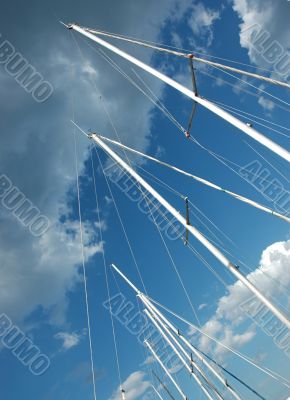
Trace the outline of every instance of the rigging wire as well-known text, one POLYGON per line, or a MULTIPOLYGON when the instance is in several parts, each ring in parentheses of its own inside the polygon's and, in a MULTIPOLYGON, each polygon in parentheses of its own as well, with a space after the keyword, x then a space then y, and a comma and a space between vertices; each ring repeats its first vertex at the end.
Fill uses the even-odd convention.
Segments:
MULTIPOLYGON (((254 118, 252 120, 248 118, 250 120, 255 123, 259 123, 254 119, 258 119, 274 126, 276 126, 287 131, 290 131, 290 128, 284 126, 273 122, 266 119, 253 114, 239 109, 235 107, 229 105, 216 100, 211 99, 210 101, 214 103, 219 105, 221 107, 232 111, 233 112, 235 111, 243 114, 240 115, 246 118, 246 116, 250 116, 254 118)), ((275 132, 288 138, 290 138, 290 136, 285 133, 282 132, 272 128, 264 124, 259 124, 265 127, 274 131, 275 132)))
POLYGON ((75 161, 76 183, 77 189, 78 211, 79 220, 80 240, 82 256, 82 268, 84 284, 85 299, 86 311, 87 323, 89 344, 90 356, 91 370, 93 386, 93 396, 94 400, 97 400, 96 393, 95 372, 94 368, 93 351, 91 331, 91 326, 89 304, 88 298, 87 283, 87 274, 86 270, 84 250, 83 231, 82 216, 81 212, 80 189, 79 181, 78 160, 77 152, 76 135, 74 128, 74 147, 75 161))
MULTIPOLYGON (((193 137, 192 136, 188 139, 190 140, 196 145, 216 159, 219 162, 225 166, 235 174, 248 183, 250 182, 246 179, 238 172, 232 167, 229 165, 231 164, 235 166, 240 170, 244 169, 244 167, 240 165, 217 153, 203 145, 197 140, 193 137)), ((256 174, 251 172, 252 171, 247 171, 248 174, 254 176, 252 177, 256 177, 256 174)), ((264 182, 271 184, 272 182, 267 179, 263 179, 264 182)), ((273 202, 273 200, 269 199, 267 199, 271 202, 273 202)), ((288 190, 284 191, 290 193, 288 190)))
MULTIPOLYGON (((234 88, 233 89, 240 92, 241 91, 251 96, 259 99, 260 98, 259 94, 253 92, 246 89, 242 86, 238 86, 238 87, 234 84, 226 80, 211 74, 203 69, 197 67, 196 66, 195 71, 201 72, 200 73, 209 77, 217 81, 219 81, 225 83, 225 84, 230 86, 234 88)), ((289 108, 287 108, 276 102, 272 100, 271 100, 275 106, 288 113, 290 112, 289 108)))
MULTIPOLYGON (((170 192, 174 193, 177 196, 183 200, 185 200, 187 196, 185 196, 159 178, 158 178, 153 174, 136 163, 134 161, 133 164, 139 169, 140 169, 149 175, 149 179, 151 179, 156 182, 156 183, 170 192)), ((230 242, 237 247, 237 246, 219 227, 209 218, 193 203, 188 199, 188 201, 209 223, 210 224, 222 235, 230 242)), ((208 225, 190 209, 189 210, 191 215, 192 215, 211 233, 215 238, 218 242, 223 243, 208 225)))
POLYGON ((109 303, 109 308, 111 323, 115 354, 119 383, 121 392, 123 390, 122 386, 122 382, 120 365, 118 348, 117 343, 116 333, 115 326, 112 313, 111 298, 107 271, 107 267, 105 253, 103 245, 104 241, 103 242, 102 222, 101 222, 98 196, 97 191, 95 175, 95 169, 92 154, 92 150, 90 145, 90 154, 92 173, 95 198, 97 212, 99 231, 101 241, 102 245, 102 256, 105 275, 106 286, 108 299, 109 303))
POLYGON ((223 73, 232 77, 247 85, 252 87, 261 92, 269 96, 270 97, 275 99, 288 106, 290 106, 290 103, 282 99, 259 87, 247 81, 232 74, 216 66, 212 65, 213 68, 218 70, 223 73))
POLYGON ((280 175, 289 183, 290 181, 282 172, 277 169, 279 168, 277 168, 268 160, 260 153, 251 145, 247 142, 245 140, 245 142, 247 145, 249 147, 257 154, 267 163, 280 175))
MULTIPOLYGON (((86 315, 88 334, 89 350, 91 371, 92 378, 93 394, 93 399, 96 400, 96 382, 94 364, 93 350, 91 330, 91 324, 89 303, 87 283, 87 275, 85 257, 84 243, 83 234, 83 227, 81 207, 80 184, 79 180, 78 159, 77 146, 76 131, 74 126, 73 132, 74 142, 75 175, 76 173, 76 186, 77 198, 78 208, 77 206, 79 221, 80 242, 81 250, 81 257, 82 273, 84 284, 84 289, 85 305, 86 315)), ((72 102, 73 112, 72 111, 73 122, 75 119, 75 99, 73 94, 72 96, 72 102)), ((71 41, 73 34, 72 36, 72 32, 69 36, 71 41)))
MULTIPOLYGON (((264 127, 269 130, 289 139, 290 139, 290 136, 285 133, 282 132, 258 121, 254 119, 254 117, 256 118, 258 117, 254 116, 250 118, 247 116, 243 114, 245 114, 244 112, 240 110, 238 111, 234 111, 232 107, 224 105, 223 104, 222 106, 220 102, 213 101, 213 103, 218 104, 221 108, 234 114, 237 115, 242 118, 245 118, 247 123, 249 121, 255 124, 257 124, 264 127)), ((251 114, 247 113, 245 113, 249 115, 251 114)), ((268 122, 270 121, 264 120, 268 122)), ((286 129, 288 128, 283 128, 286 129)))

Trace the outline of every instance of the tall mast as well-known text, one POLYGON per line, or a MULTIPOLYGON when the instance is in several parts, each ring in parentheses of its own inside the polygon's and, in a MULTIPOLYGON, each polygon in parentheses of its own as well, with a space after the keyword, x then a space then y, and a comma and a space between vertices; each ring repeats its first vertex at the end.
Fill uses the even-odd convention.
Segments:
POLYGON ((263 295, 257 287, 253 284, 240 272, 238 267, 235 265, 198 230, 193 225, 188 225, 186 219, 166 200, 134 170, 104 142, 94 133, 90 137, 114 160, 126 171, 163 206, 199 241, 240 281, 285 325, 290 329, 290 321, 274 304, 263 295))
MULTIPOLYGON (((201 363, 205 365, 211 372, 234 397, 238 400, 242 400, 240 397, 225 379, 204 357, 181 333, 155 306, 150 299, 135 286, 122 272, 115 264, 112 264, 112 268, 116 271, 135 292, 146 308, 145 312, 149 317, 148 312, 150 312, 170 337, 177 344, 178 340, 173 339, 173 335, 169 332, 169 328, 187 347, 198 359, 201 363)), ((179 348, 190 362, 193 362, 182 346, 178 344, 179 348)), ((152 321, 156 327, 156 324, 152 321)), ((195 367, 197 365, 194 363, 195 367)), ((160 328, 157 329, 160 331, 160 328)))
POLYGON ((290 84, 285 82, 264 76, 259 75, 254 73, 239 69, 229 66, 198 57, 191 53, 186 53, 170 49, 171 48, 162 47, 151 44, 147 42, 142 41, 110 33, 92 29, 86 28, 90 32, 94 34, 113 38, 139 45, 153 49, 158 51, 163 52, 185 58, 192 59, 199 62, 207 64, 211 66, 234 72, 243 75, 251 77, 257 79, 265 81, 268 83, 276 85, 285 87, 290 89, 290 84))
POLYGON ((141 156, 166 167, 184 175, 193 179, 211 188, 222 192, 230 196, 235 199, 245 203, 256 208, 290 223, 290 218, 285 215, 279 213, 274 210, 254 201, 243 196, 221 187, 220 186, 205 179, 194 175, 172 165, 136 150, 129 147, 121 143, 106 137, 98 135, 101 139, 118 146, 119 147, 141 156))
POLYGON ((217 390, 208 380, 203 371, 199 368, 197 364, 193 362, 191 362, 190 358, 186 353, 180 344, 168 330, 166 330, 166 334, 163 330, 164 326, 160 327, 160 326, 157 322, 157 317, 153 318, 148 309, 146 308, 145 313, 171 348, 180 360, 184 366, 193 377, 196 382, 201 389, 209 400, 214 400, 209 392, 205 387, 197 375, 194 371, 194 369, 190 367, 190 365, 196 369, 202 376, 205 380, 212 388, 215 392, 219 400, 224 400, 220 395, 217 390), (181 351, 185 353, 187 358, 189 359, 189 363, 187 363, 176 346, 178 346, 181 351), (174 345, 172 341, 174 341, 174 345), (169 338, 170 335, 170 340, 169 338))
POLYGON ((259 132, 238 119, 209 101, 196 95, 193 91, 185 87, 171 78, 160 72, 115 46, 107 42, 99 37, 94 35, 85 29, 75 24, 70 24, 68 27, 82 34, 97 43, 124 58, 143 69, 177 90, 181 92, 203 106, 227 121, 275 153, 289 162, 290 160, 290 154, 288 151, 259 132))
MULTIPOLYGON (((235 391, 217 371, 207 361, 200 353, 200 352, 195 349, 168 320, 164 316, 154 305, 147 297, 142 294, 137 295, 145 305, 152 313, 156 319, 166 332, 170 335, 170 333, 167 327, 169 327, 171 331, 175 333, 178 338, 185 343, 185 344, 194 355, 211 371, 224 386, 237 400, 242 400, 239 396, 235 391)), ((188 359, 192 362, 190 358, 182 347, 180 347, 188 359)), ((177 343, 176 339, 175 340, 177 343)))

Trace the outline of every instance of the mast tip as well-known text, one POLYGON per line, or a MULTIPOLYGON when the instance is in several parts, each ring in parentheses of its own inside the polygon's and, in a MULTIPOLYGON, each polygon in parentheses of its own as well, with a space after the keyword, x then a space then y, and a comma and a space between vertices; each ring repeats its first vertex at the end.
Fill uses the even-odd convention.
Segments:
POLYGON ((73 30, 73 25, 78 25, 75 23, 69 23, 67 24, 60 20, 59 22, 66 27, 66 28, 71 30, 72 28, 73 30))

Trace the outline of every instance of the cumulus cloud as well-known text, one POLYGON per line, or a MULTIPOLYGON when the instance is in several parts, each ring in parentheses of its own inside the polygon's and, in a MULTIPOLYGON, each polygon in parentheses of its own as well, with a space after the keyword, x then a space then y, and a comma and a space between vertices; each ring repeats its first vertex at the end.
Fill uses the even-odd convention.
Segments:
MULTIPOLYGON (((248 53, 250 59, 255 65, 268 68, 272 70, 275 76, 276 63, 280 58, 285 57, 285 66, 288 66, 288 77, 290 73, 290 57, 287 53, 290 39, 289 10, 289 2, 280 1, 274 2, 270 0, 232 0, 233 8, 241 19, 240 30, 240 43, 243 48, 247 49, 248 53), (271 46, 277 44, 280 49, 277 53, 277 57, 273 57, 266 50, 271 46)), ((284 78, 281 76, 277 75, 276 71, 276 78, 284 78)))
MULTIPOLYGON (((189 2, 173 0, 151 3, 141 0, 136 7, 132 7, 130 1, 119 3, 110 1, 101 7, 94 1, 88 1, 85 8, 79 3, 69 7, 61 2, 49 3, 58 16, 57 21, 51 20, 51 12, 41 12, 41 18, 36 14, 39 8, 35 3, 35 15, 31 18, 31 10, 19 1, 18 8, 19 21, 15 21, 14 7, 7 3, 5 13, 6 17, 2 24, 3 40, 7 38, 35 67, 54 87, 54 92, 48 101, 38 105, 2 68, 0 72, 1 87, 6 93, 0 99, 0 105, 3 117, 1 121, 0 174, 5 173, 12 181, 51 221, 51 228, 40 238, 35 238, 3 209, 1 209, 1 223, 5 223, 5 230, 0 231, 0 251, 2 262, 0 273, 1 289, 0 294, 1 310, 6 313, 16 322, 21 322, 36 309, 44 309, 50 323, 59 324, 64 323, 68 300, 68 295, 82 280, 80 272, 81 255, 79 230, 71 204, 76 197, 72 190, 75 186, 75 177, 73 131, 70 121, 74 112, 76 121, 86 130, 91 128, 110 136, 115 134, 104 111, 105 104, 123 141, 130 145, 144 150, 150 142, 152 104, 116 72, 101 58, 75 33, 77 46, 70 32, 58 23, 58 19, 78 18, 89 23, 88 16, 92 16, 90 20, 91 26, 106 26, 106 29, 156 41, 160 32, 160 27, 172 18, 176 18, 175 9, 186 8, 189 2), (15 22, 16 29, 11 29, 11 25, 7 23, 10 15, 15 22), (128 117, 128 109, 134 117, 134 124, 128 117), (143 24, 138 23, 142 17, 143 24)), ((84 224, 85 250, 86 260, 101 251, 105 244, 99 242, 98 227, 86 220, 84 224)), ((80 175, 84 173, 84 162, 88 156, 87 150, 88 144, 85 138, 77 137, 80 175)), ((135 47, 134 52, 146 61, 150 61, 152 53, 135 47)), ((162 90, 162 85, 156 80, 152 80, 152 88, 158 96, 162 90)))
MULTIPOLYGON (((144 394, 145 394, 146 390, 151 386, 150 382, 145 379, 145 373, 141 371, 136 371, 129 375, 129 377, 122 383, 122 387, 125 392, 126 400, 135 400, 139 398, 144 394)), ((110 398, 110 400, 119 400, 120 398, 120 388, 117 388, 113 394, 110 398)))
MULTIPOLYGON (((204 325, 202 329, 208 334, 222 341, 225 345, 237 348, 241 347, 252 340, 254 338, 256 330, 253 324, 243 331, 240 324, 249 318, 245 313, 240 306, 252 296, 251 292, 239 281, 227 287, 229 293, 219 299, 215 313, 204 325)), ((282 242, 276 242, 265 249, 262 254, 259 267, 257 268, 247 276, 249 280, 255 284, 259 289, 269 297, 274 296, 279 298, 284 292, 284 288, 290 284, 290 240, 282 242), (276 283, 281 281, 281 277, 283 277, 282 285, 276 283)), ((218 357, 224 354, 224 350, 221 346, 212 345, 212 341, 204 336, 200 338, 200 346, 205 351, 213 350, 218 357)))
POLYGON ((198 310, 201 310, 207 307, 207 303, 203 303, 198 306, 198 310))
MULTIPOLYGON (((22 321, 23 317, 30 314, 37 307, 42 307, 50 316, 49 321, 54 324, 60 324, 64 322, 67 300, 67 293, 74 289, 75 285, 82 281, 79 266, 81 262, 80 232, 78 222, 74 221, 67 221, 63 223, 56 222, 52 229, 48 230, 40 239, 34 239, 22 229, 16 228, 13 220, 6 220, 6 234, 0 236, 0 244, 3 260, 0 276, 1 285, 0 298, 2 308, 14 321, 22 321), (14 238, 18 244, 15 246, 14 238)), ((83 225, 83 232, 85 248, 85 257, 86 261, 95 254, 102 251, 102 244, 98 241, 93 223, 85 221, 83 225)))
POLYGON ((220 18, 220 11, 217 11, 204 6, 202 3, 197 3, 192 6, 192 12, 190 17, 188 21, 189 26, 193 33, 195 35, 200 38, 206 38, 206 44, 208 47, 212 43, 213 37, 213 30, 214 22, 220 18))
POLYGON ((263 96, 260 96, 258 100, 258 102, 262 107, 264 109, 268 111, 272 111, 273 110, 275 105, 274 104, 271 100, 268 99, 263 96))
POLYGON ((54 338, 62 341, 62 350, 65 351, 70 349, 76 346, 80 343, 81 339, 85 333, 86 332, 79 334, 75 332, 70 333, 68 332, 58 332, 58 333, 54 335, 54 338))

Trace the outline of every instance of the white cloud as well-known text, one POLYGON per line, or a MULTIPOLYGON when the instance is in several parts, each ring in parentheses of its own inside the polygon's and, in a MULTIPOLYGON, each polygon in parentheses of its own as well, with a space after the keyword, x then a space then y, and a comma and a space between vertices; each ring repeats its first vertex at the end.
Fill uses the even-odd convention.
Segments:
POLYGON ((233 8, 237 13, 241 20, 240 29, 240 43, 242 47, 248 50, 248 54, 251 61, 258 66, 274 70, 275 60, 270 62, 271 58, 267 57, 267 53, 265 51, 268 45, 274 42, 283 48, 283 52, 288 49, 290 40, 289 7, 289 2, 285 1, 257 0, 232 0, 233 8), (267 45, 263 46, 262 44, 263 40, 260 41, 260 45, 254 45, 254 40, 252 39, 251 34, 254 30, 257 32, 265 32, 265 39, 267 39, 267 45))
MULTIPOLYGON (((19 34, 17 44, 27 59, 32 59, 45 78, 51 82, 55 89, 50 99, 42 104, 38 104, 3 71, 0 74, 1 83, 6 95, 0 99, 0 105, 3 117, 1 121, 3 133, 0 147, 1 173, 5 173, 52 222, 52 228, 40 239, 35 238, 4 210, 0 211, 1 223, 5 224, 5 230, 0 230, 0 251, 2 263, 0 271, 0 296, 1 308, 18 324, 38 308, 46 311, 50 323, 59 324, 64 323, 69 294, 82 280, 80 270, 81 254, 78 224, 71 216, 70 200, 76 198, 71 192, 75 185, 74 148, 71 121, 73 110, 77 121, 86 131, 90 128, 109 136, 114 134, 102 105, 106 105, 123 141, 134 147, 144 150, 149 145, 151 126, 151 103, 146 99, 84 43, 78 34, 74 34, 81 48, 82 55, 69 34, 62 26, 51 32, 51 21, 43 18, 41 32, 35 37, 35 27, 28 25, 24 36, 19 34), (49 32, 49 47, 40 45, 49 32), (134 117, 134 125, 128 115, 128 109, 134 117), (64 222, 59 222, 62 215, 68 216, 64 222)), ((130 1, 115 4, 113 15, 109 7, 102 7, 102 13, 95 12, 95 24, 104 25, 110 22, 117 32, 156 41, 160 32, 160 27, 171 18, 177 18, 176 9, 183 13, 189 1, 163 0, 151 5, 144 0, 137 3, 139 7, 131 7, 130 1), (139 23, 141 15, 144 24, 139 23)), ((89 222, 84 222, 86 253, 86 259, 101 251, 103 244, 99 242, 97 226, 89 222)), ((77 140, 80 172, 84 171, 84 161, 88 156, 86 139, 78 135, 77 140)), ((145 61, 150 62, 152 52, 135 47, 134 54, 141 54, 145 61)), ((85 21, 88 11, 75 4, 76 14, 85 21)), ((152 80, 152 89, 159 96, 163 86, 156 80, 152 80)), ((29 15, 28 10, 24 9, 22 14, 29 15)), ((7 34, 11 33, 7 24, 7 34)), ((92 1, 91 8, 96 6, 92 1)))
POLYGON ((274 104, 271 100, 268 99, 263 96, 260 96, 258 100, 258 102, 263 108, 264 109, 267 111, 271 111, 273 110, 275 105, 274 104))
MULTIPOLYGON (((151 385, 150 382, 145 379, 145 373, 141 371, 135 371, 122 383, 122 387, 125 391, 125 394, 126 400, 135 400, 141 397, 151 385)), ((120 398, 120 388, 117 388, 113 394, 110 398, 110 400, 119 400, 120 398)))
POLYGON ((146 357, 145 361, 140 365, 143 366, 149 365, 155 362, 155 360, 154 356, 150 355, 147 357, 146 357))
MULTIPOLYGON (((240 324, 249 318, 243 311, 240 306, 244 302, 251 297, 251 293, 240 281, 228 286, 228 294, 219 299, 216 310, 213 316, 206 322, 202 328, 206 333, 220 340, 226 345, 238 348, 249 342, 254 338, 256 329, 253 324, 244 331, 241 331, 240 324)), ((290 240, 282 242, 277 242, 267 247, 262 254, 259 267, 251 273, 247 275, 248 279, 256 285, 268 298, 272 296, 279 297, 284 293, 284 288, 280 285, 276 285, 280 280, 285 288, 290 284, 290 240)), ((205 352, 213 348, 217 356, 224 354, 224 349, 218 346, 212 344, 211 340, 204 336, 200 338, 200 346, 205 352)))
POLYGON ((85 332, 79 334, 75 332, 71 333, 67 332, 58 332, 58 333, 54 335, 54 338, 62 341, 62 349, 63 351, 68 350, 78 345, 85 332))
POLYGON ((201 310, 207 307, 207 303, 203 303, 198 306, 198 310, 201 310))
POLYGON ((200 38, 206 38, 206 44, 208 47, 212 43, 213 37, 213 28, 214 22, 220 18, 220 11, 217 11, 204 6, 202 3, 197 3, 192 6, 192 12, 190 17, 188 21, 188 24, 194 35, 200 38))
MULTIPOLYGON (((75 288, 75 284, 82 282, 82 275, 79 269, 81 262, 81 254, 79 225, 77 221, 69 221, 62 223, 57 222, 39 239, 34 238, 23 228, 15 227, 16 221, 6 219, 5 223, 6 227, 6 234, 0 236, 0 245, 3 261, 0 271, 0 280, 1 284, 0 299, 2 309, 15 321, 21 321, 24 315, 29 315, 37 306, 44 309, 50 316, 50 323, 59 324, 64 322, 67 300, 67 293, 75 288), (17 245, 13 242, 10 238, 15 238, 17 245)), ((87 221, 83 222, 83 232, 85 248, 85 257, 86 261, 95 254, 102 251, 102 245, 97 239, 95 226, 87 221)))

